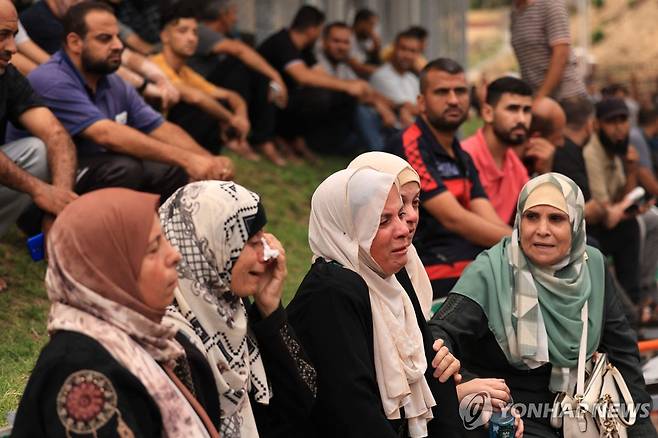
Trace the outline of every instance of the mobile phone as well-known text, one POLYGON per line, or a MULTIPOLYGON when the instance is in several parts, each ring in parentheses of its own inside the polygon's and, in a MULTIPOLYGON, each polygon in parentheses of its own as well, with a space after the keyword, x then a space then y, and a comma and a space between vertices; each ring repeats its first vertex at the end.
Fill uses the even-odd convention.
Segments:
POLYGON ((44 259, 44 237, 43 233, 40 233, 27 239, 27 244, 28 250, 33 261, 39 261, 44 259))

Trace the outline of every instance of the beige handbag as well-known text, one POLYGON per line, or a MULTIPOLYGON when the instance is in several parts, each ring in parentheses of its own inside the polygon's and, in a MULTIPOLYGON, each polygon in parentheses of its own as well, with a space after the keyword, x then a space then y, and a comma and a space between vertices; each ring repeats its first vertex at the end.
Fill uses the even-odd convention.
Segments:
POLYGON ((551 419, 551 425, 556 428, 562 428, 564 438, 627 438, 626 428, 633 425, 636 419, 635 405, 630 393, 619 371, 609 362, 606 354, 599 354, 597 360, 593 358, 586 375, 586 355, 588 307, 586 302, 581 312, 581 319, 583 323, 583 330, 580 343, 575 394, 559 393, 556 397, 551 419), (619 413, 623 403, 623 411, 619 413))

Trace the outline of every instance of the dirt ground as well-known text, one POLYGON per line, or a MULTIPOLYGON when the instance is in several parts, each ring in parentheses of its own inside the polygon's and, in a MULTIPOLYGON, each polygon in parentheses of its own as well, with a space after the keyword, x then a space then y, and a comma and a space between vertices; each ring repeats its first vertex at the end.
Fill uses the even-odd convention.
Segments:
MULTIPOLYGON (((590 4, 589 13, 589 36, 597 32, 603 37, 598 43, 590 45, 590 59, 594 61, 593 77, 597 83, 602 84, 614 81, 628 83, 633 73, 642 91, 652 91, 656 89, 656 79, 658 75, 658 25, 658 0, 604 0, 604 7, 597 8, 590 4)), ((510 71, 518 70, 517 64, 509 43, 509 8, 502 8, 494 10, 475 10, 469 12, 467 37, 469 53, 469 69, 473 70, 471 79, 476 81, 483 72, 488 77, 495 77, 510 71)), ((571 21, 572 38, 575 45, 578 41, 580 19, 574 12, 571 21)))

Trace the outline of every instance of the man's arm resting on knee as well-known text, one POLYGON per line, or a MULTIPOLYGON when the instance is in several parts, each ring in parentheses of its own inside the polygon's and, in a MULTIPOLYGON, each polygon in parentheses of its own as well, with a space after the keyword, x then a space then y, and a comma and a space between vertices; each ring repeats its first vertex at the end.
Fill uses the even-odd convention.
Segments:
POLYGON ((216 54, 224 53, 235 57, 241 60, 243 63, 278 83, 283 84, 283 81, 279 73, 256 51, 243 42, 242 41, 226 38, 216 43, 212 48, 212 52, 216 54))
POLYGON ((324 88, 347 93, 354 96, 361 95, 364 87, 368 84, 361 85, 363 81, 349 80, 344 80, 338 79, 327 74, 320 73, 309 68, 302 62, 296 62, 286 67, 286 72, 298 83, 303 86, 324 88))
POLYGON ((53 114, 46 107, 37 107, 25 111, 19 118, 20 123, 32 134, 43 141, 46 146, 47 152, 48 165, 50 170, 52 184, 63 189, 72 190, 74 186, 77 162, 76 148, 69 134, 53 114))
POLYGON ((46 183, 40 180, 18 166, 5 154, 0 151, 0 184, 29 195, 38 207, 47 212, 56 215, 70 202, 78 196, 69 190, 54 186, 46 183))
POLYGON ((200 90, 185 84, 176 83, 175 86, 179 91, 183 102, 197 107, 209 114, 218 120, 229 122, 233 116, 232 112, 219 102, 212 96, 200 90))
POLYGON ((162 142, 175 144, 180 149, 189 154, 191 152, 201 157, 213 160, 215 167, 219 173, 212 177, 224 180, 233 178, 235 171, 234 164, 230 158, 223 156, 214 156, 195 141, 184 129, 173 123, 166 121, 149 133, 149 136, 162 142))
MULTIPOLYGON (((155 161, 181 167, 194 179, 217 179, 219 171, 215 172, 212 168, 216 167, 211 156, 207 153, 203 155, 187 148, 174 146, 172 144, 184 138, 174 136, 167 138, 167 142, 162 141, 155 136, 145 134, 133 128, 120 124, 108 119, 103 119, 92 124, 81 133, 83 137, 103 146, 113 152, 128 155, 142 159, 155 161)), ((162 126, 151 132, 158 131, 162 126)))
POLYGON ((491 222, 464 208, 449 191, 445 191, 422 203, 423 207, 437 220, 447 229, 478 245, 489 247, 497 243, 503 237, 511 235, 511 228, 505 225, 503 226, 491 222))

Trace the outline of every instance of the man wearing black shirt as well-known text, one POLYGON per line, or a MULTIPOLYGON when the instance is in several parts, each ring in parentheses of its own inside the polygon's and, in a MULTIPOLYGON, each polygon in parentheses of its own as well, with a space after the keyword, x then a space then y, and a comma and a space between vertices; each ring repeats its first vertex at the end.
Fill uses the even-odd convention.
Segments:
POLYGON ((40 47, 51 55, 61 48, 64 32, 61 22, 61 18, 66 12, 70 5, 73 1, 69 0, 58 2, 54 0, 43 0, 33 4, 31 7, 23 11, 20 15, 20 20, 31 39, 40 47))
POLYGON ((299 140, 303 136, 310 143, 320 149, 340 146, 349 132, 355 106, 355 98, 362 98, 370 92, 369 84, 361 80, 342 80, 312 69, 316 61, 312 51, 314 44, 320 35, 325 16, 322 12, 311 6, 303 6, 296 14, 289 29, 283 29, 266 39, 257 50, 281 75, 288 88, 289 96, 288 107, 277 114, 277 133, 286 140, 290 141, 293 148, 302 153, 306 152, 305 144, 299 140))
MULTIPOLYGON (((6 124, 8 120, 23 127, 36 137, 30 137, 0 146, 0 236, 21 215, 32 202, 47 214, 43 221, 44 232, 47 232, 54 216, 58 214, 76 196, 71 190, 73 186, 76 164, 75 147, 66 131, 53 115, 38 99, 27 81, 10 63, 11 56, 17 52, 14 37, 17 30, 18 17, 13 4, 8 0, 0 0, 0 136, 4 140, 6 124), (50 176, 51 184, 44 182, 50 176)), ((0 290, 7 286, 0 278, 0 290)))

